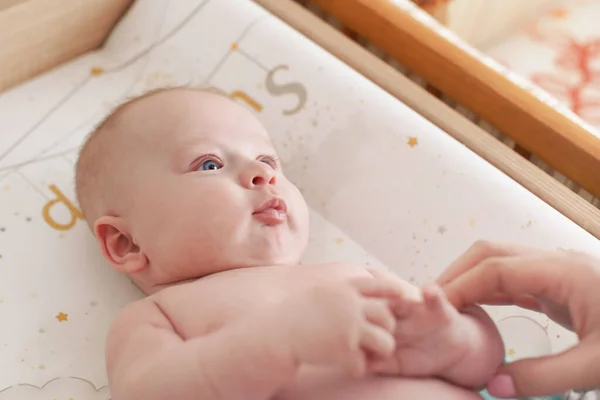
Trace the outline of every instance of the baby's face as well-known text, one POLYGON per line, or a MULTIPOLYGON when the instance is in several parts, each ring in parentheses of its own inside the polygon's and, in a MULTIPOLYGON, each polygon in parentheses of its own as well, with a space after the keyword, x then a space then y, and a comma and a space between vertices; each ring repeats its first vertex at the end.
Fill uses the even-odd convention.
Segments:
POLYGON ((266 131, 252 114, 241 106, 221 96, 201 92, 178 91, 152 96, 143 100, 127 112, 145 137, 135 153, 137 169, 135 181, 128 196, 133 201, 126 219, 134 240, 148 259, 155 278, 163 284, 239 267, 297 263, 308 241, 309 220, 307 206, 299 190, 284 176, 266 131))

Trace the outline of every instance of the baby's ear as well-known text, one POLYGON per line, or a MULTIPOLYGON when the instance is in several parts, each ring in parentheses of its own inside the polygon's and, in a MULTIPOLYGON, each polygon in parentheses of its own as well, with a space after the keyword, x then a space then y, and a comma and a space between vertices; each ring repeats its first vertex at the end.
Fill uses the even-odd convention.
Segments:
POLYGON ((102 252, 107 261, 117 270, 126 274, 131 274, 139 272, 148 266, 148 259, 135 242, 122 218, 111 216, 102 216, 94 223, 94 233, 99 244, 102 252))

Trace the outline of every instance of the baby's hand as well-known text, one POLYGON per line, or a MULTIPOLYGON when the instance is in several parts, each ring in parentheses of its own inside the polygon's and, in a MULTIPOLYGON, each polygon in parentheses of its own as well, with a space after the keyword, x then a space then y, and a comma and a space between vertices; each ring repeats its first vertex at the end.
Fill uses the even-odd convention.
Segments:
POLYGON ((316 365, 341 366, 356 377, 365 373, 370 358, 389 358, 394 352, 396 345, 393 334, 395 327, 395 318, 385 297, 399 296, 398 287, 394 281, 373 277, 366 277, 353 280, 324 284, 290 297, 281 308, 280 322, 283 326, 282 334, 285 335, 294 355, 299 362, 316 365))
POLYGON ((464 354, 468 347, 467 341, 461 315, 448 301, 440 288, 434 286, 423 289, 421 300, 407 299, 396 304, 393 308, 398 319, 395 334, 397 348, 393 358, 379 364, 375 368, 378 372, 411 376, 437 376, 457 362, 464 354))

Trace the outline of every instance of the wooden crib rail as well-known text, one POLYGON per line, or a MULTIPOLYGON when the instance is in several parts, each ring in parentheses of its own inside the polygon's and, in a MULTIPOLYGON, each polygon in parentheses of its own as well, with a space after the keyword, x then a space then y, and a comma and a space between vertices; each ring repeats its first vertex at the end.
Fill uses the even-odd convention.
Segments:
POLYGON ((512 79, 483 62, 480 56, 471 49, 461 46, 441 33, 445 28, 438 24, 438 29, 432 29, 430 24, 437 24, 431 17, 426 20, 416 18, 403 8, 387 0, 313 0, 312 2, 337 19, 348 28, 354 31, 423 78, 430 84, 483 118, 522 147, 597 197, 600 196, 600 138, 576 116, 557 111, 555 107, 522 87, 512 79))
POLYGON ((0 92, 19 84, 84 53, 97 48, 102 44, 115 25, 128 9, 133 0, 93 0, 71 1, 23 0, 0 0, 0 92))

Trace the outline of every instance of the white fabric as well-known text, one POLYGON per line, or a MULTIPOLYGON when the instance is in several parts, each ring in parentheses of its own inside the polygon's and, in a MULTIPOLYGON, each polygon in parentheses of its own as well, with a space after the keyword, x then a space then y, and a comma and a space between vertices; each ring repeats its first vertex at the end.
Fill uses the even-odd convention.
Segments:
MULTIPOLYGON (((599 254, 597 240, 423 118, 249 0, 179 0, 175 2, 137 1, 102 50, 85 56, 0 96, 0 316, 3 322, 0 337, 0 400, 31 399, 109 399, 103 359, 105 337, 109 323, 123 305, 141 296, 129 281, 106 266, 74 203, 73 166, 81 140, 103 116, 124 99, 156 86, 181 84, 210 84, 230 93, 241 90, 252 97, 279 150, 288 176, 301 187, 312 209, 313 237, 304 262, 342 260, 389 267, 406 279, 419 284, 434 278, 444 267, 478 238, 520 242, 549 249, 579 249, 599 254)), ((535 314, 507 308, 493 312, 517 355, 563 349, 574 338, 535 314), (502 320, 514 315, 527 315, 529 319, 502 320), (514 338, 515 327, 526 332, 514 338)))

